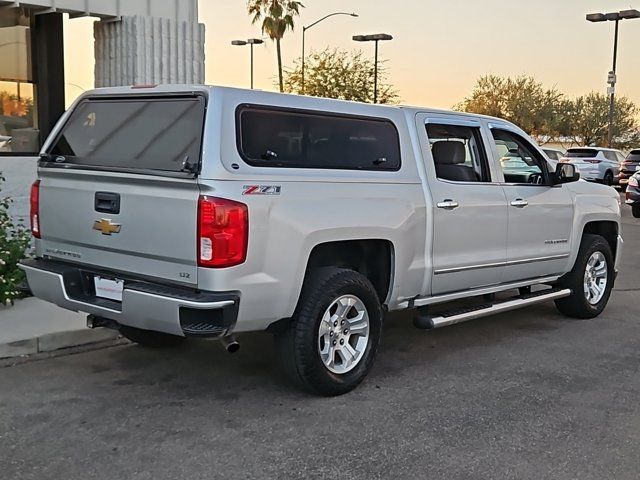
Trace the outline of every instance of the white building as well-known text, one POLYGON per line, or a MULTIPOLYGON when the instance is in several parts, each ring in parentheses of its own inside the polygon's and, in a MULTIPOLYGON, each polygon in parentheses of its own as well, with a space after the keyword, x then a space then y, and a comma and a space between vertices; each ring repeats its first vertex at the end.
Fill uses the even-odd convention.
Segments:
POLYGON ((94 42, 95 70, 95 87, 108 86, 159 83, 204 83, 204 25, 198 22, 197 0, 0 0, 0 171, 8 179, 0 194, 15 197, 17 215, 22 221, 27 209, 27 188, 35 175, 35 159, 40 146, 66 107, 65 88, 63 36, 63 15, 67 14, 70 20, 81 17, 95 17, 93 38, 87 38, 87 42, 94 42))

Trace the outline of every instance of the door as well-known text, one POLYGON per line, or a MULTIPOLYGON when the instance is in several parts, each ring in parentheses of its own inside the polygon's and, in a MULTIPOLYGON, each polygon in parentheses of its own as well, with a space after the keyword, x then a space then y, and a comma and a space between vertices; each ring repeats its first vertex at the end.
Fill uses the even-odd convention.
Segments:
POLYGON ((507 262, 502 282, 511 282, 564 272, 569 257, 573 215, 573 204, 571 195, 565 185, 552 185, 547 164, 542 154, 524 137, 518 133, 504 129, 492 128, 491 132, 494 140, 494 154, 505 182, 503 186, 508 204, 507 262))
POLYGON ((480 123, 450 115, 443 115, 419 119, 419 128, 427 134, 421 139, 428 187, 432 201, 431 215, 433 219, 431 293, 435 295, 500 283, 506 259, 507 213, 506 199, 502 187, 493 181, 480 123))

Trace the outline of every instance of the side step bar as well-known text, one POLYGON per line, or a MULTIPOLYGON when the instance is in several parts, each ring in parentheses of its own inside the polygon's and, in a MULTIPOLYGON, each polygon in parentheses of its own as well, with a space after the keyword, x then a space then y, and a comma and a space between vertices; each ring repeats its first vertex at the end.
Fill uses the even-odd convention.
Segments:
POLYGON ((434 329, 459 323, 478 318, 508 311, 534 304, 565 297, 571 295, 572 291, 569 289, 552 289, 548 290, 543 290, 527 294, 505 301, 493 304, 486 304, 464 309, 445 312, 438 316, 422 315, 417 315, 414 319, 414 324, 417 328, 424 329, 434 329))

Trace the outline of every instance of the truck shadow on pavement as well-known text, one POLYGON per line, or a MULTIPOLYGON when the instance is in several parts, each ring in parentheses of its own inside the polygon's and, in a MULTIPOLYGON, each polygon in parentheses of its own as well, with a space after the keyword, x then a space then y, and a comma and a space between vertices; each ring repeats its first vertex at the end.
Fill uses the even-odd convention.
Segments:
MULTIPOLYGON (((108 380, 112 388, 157 388, 156 396, 161 397, 161 391, 168 392, 170 397, 183 395, 186 400, 205 396, 222 402, 237 400, 242 396, 271 395, 276 391, 296 397, 307 395, 297 391, 279 371, 274 342, 270 334, 252 333, 240 335, 241 350, 236 354, 228 354, 218 342, 191 339, 180 347, 162 350, 147 349, 134 345, 112 348, 102 362, 89 364, 90 372, 108 380)), ((493 345, 508 349, 531 338, 550 336, 566 322, 577 322, 560 316, 552 305, 539 305, 524 312, 517 311, 431 331, 418 330, 413 327, 411 312, 389 314, 386 319, 382 341, 376 362, 368 379, 355 392, 366 390, 399 375, 410 375, 415 368, 427 372, 443 367, 445 371, 452 371, 457 363, 456 357, 465 358, 471 352, 477 352, 493 345)), ((467 368, 466 359, 462 367, 467 368)))

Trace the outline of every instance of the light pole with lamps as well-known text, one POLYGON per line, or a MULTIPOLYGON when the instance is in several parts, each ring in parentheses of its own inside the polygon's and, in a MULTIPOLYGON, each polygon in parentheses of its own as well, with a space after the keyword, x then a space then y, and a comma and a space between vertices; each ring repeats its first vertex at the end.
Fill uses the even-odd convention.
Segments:
POLYGON ((254 87, 254 53, 253 49, 254 45, 264 44, 264 40, 256 38, 251 38, 245 41, 243 40, 235 40, 231 42, 232 45, 237 46, 243 46, 250 45, 250 77, 251 89, 255 88, 254 87))
POLYGON ((619 21, 625 19, 635 19, 640 18, 640 11, 632 9, 622 11, 603 14, 603 13, 586 14, 586 19, 591 22, 615 21, 614 47, 613 56, 613 67, 608 77, 608 83, 609 85, 608 92, 610 96, 609 119, 608 142, 608 146, 611 147, 613 138, 613 127, 615 108, 615 87, 617 80, 616 75, 617 57, 619 21))
POLYGON ((334 12, 323 17, 318 20, 307 26, 303 26, 302 37, 302 50, 301 83, 302 88, 301 89, 303 96, 305 92, 305 37, 306 31, 325 20, 331 17, 340 15, 344 15, 354 17, 358 17, 358 15, 354 13, 338 12, 334 12))
POLYGON ((375 41, 375 49, 374 72, 374 104, 377 103, 378 91, 378 45, 379 41, 389 41, 393 39, 392 35, 386 34, 375 34, 371 35, 357 35, 352 37, 354 41, 360 42, 364 42, 375 41))

